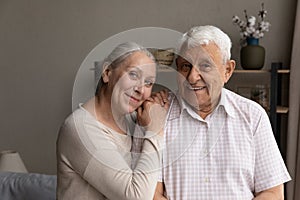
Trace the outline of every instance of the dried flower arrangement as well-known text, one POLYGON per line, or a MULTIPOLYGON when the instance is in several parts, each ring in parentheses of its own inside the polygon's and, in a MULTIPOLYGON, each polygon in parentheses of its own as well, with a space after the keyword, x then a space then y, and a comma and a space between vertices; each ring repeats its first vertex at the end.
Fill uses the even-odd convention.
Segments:
POLYGON ((245 44, 246 38, 250 37, 258 39, 263 37, 265 32, 268 32, 271 25, 269 22, 265 21, 265 19, 267 12, 264 8, 264 3, 261 4, 261 9, 258 14, 259 18, 260 16, 260 20, 256 25, 256 17, 254 16, 248 16, 247 12, 248 11, 244 10, 245 16, 246 21, 241 20, 237 15, 233 16, 232 21, 232 22, 240 28, 241 42, 242 45, 245 44))

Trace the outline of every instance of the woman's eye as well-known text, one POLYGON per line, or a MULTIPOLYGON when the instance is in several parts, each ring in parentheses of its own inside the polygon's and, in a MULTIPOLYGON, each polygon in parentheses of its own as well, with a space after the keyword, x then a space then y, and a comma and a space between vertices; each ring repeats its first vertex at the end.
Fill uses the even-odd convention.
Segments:
POLYGON ((154 82, 155 81, 149 80, 145 80, 144 86, 145 85, 146 87, 150 87, 153 86, 154 82))
POLYGON ((135 80, 137 80, 139 78, 139 74, 137 72, 133 71, 129 71, 128 74, 130 79, 135 80))

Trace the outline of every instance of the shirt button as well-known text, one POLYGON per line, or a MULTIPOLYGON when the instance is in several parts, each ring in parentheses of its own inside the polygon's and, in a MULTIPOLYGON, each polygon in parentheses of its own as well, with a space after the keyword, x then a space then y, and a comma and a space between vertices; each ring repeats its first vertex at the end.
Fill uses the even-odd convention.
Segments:
POLYGON ((203 152, 205 155, 208 154, 208 149, 203 149, 203 152))
POLYGON ((209 183, 210 182, 210 178, 209 177, 205 177, 204 182, 209 183))

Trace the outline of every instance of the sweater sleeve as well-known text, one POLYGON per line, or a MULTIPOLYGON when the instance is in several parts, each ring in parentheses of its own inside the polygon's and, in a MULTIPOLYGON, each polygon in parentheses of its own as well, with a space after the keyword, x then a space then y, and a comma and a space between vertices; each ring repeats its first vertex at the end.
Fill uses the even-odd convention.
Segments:
POLYGON ((142 152, 135 169, 131 169, 120 154, 111 143, 111 149, 105 149, 101 148, 101 150, 97 151, 88 164, 84 174, 84 179, 92 185, 109 199, 152 199, 155 190, 160 164, 160 155, 158 147, 158 138, 154 138, 150 139, 145 139, 142 152))
POLYGON ((158 135, 147 133, 143 143, 142 151, 139 159, 134 169, 131 168, 123 157, 114 141, 110 139, 109 135, 104 132, 99 133, 99 128, 94 124, 85 124, 85 121, 80 118, 75 117, 71 122, 67 124, 61 129, 60 136, 60 154, 65 154, 64 157, 71 166, 71 168, 79 174, 85 181, 108 199, 152 199, 154 194, 161 162, 161 154, 160 150, 163 137, 158 135))

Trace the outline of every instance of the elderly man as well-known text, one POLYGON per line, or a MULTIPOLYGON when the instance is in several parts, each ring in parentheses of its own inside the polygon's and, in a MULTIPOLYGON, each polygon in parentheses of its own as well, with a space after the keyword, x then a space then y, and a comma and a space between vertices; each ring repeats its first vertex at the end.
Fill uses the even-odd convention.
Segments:
POLYGON ((204 199, 283 199, 283 183, 288 182, 290 178, 274 138, 268 116, 260 105, 223 88, 224 84, 229 80, 235 67, 235 61, 230 59, 231 42, 229 37, 217 27, 211 26, 199 26, 191 29, 183 35, 176 62, 177 66, 179 90, 177 94, 171 96, 172 100, 165 129, 165 147, 163 155, 163 166, 161 179, 158 183, 154 199, 175 199, 179 200, 204 199))

